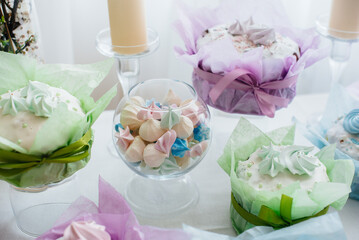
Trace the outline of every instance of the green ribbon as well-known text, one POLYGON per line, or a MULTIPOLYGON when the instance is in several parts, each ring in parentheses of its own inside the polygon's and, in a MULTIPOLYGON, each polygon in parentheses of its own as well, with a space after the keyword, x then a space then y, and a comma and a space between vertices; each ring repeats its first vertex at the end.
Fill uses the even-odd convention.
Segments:
POLYGON ((258 216, 252 214, 243 208, 236 200, 232 192, 231 197, 231 201, 234 208, 240 216, 250 223, 257 226, 271 226, 276 229, 286 227, 306 220, 311 218, 320 216, 326 214, 329 208, 329 205, 315 215, 294 220, 292 220, 291 212, 292 208, 293 198, 283 194, 281 198, 280 207, 280 216, 278 216, 276 212, 264 205, 262 205, 258 216))
POLYGON ((0 173, 4 172, 9 171, 7 175, 12 173, 17 173, 44 163, 70 163, 74 162, 79 161, 89 156, 90 142, 92 138, 92 133, 91 128, 82 138, 68 146, 59 149, 48 155, 42 156, 37 156, 8 151, 0 150, 0 173))

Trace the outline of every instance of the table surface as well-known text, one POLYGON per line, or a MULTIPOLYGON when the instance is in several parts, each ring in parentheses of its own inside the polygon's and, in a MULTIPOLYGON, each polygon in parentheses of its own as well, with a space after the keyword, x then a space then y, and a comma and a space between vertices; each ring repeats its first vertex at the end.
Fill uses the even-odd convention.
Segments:
MULTIPOLYGON (((141 224, 170 228, 181 228, 183 223, 201 229, 234 236, 235 233, 231 226, 229 215, 230 193, 230 183, 229 178, 219 166, 216 161, 221 154, 226 142, 239 119, 239 115, 226 115, 212 109, 212 127, 214 131, 212 144, 208 154, 196 168, 189 174, 199 187, 200 199, 197 205, 189 210, 165 220, 138 218, 141 224)), ((97 187, 99 174, 120 192, 124 192, 126 184, 134 174, 119 158, 111 155, 107 149, 107 145, 111 142, 111 132, 113 111, 107 111, 102 114, 93 127, 95 134, 95 140, 92 151, 92 158, 86 167, 77 173, 77 180, 81 187, 82 194, 97 203, 98 191, 97 187)), ((324 93, 314 95, 303 95, 297 96, 288 108, 278 111, 273 119, 249 116, 247 118, 261 129, 267 131, 291 124, 293 116, 304 122, 309 118, 323 111, 328 96, 324 93)), ((8 183, 0 181, 0 240, 19 240, 32 238, 24 234, 17 228, 9 200, 8 183)), ((359 234, 358 222, 359 202, 349 199, 346 205, 339 213, 349 240, 356 239, 359 234)), ((307 140, 297 132, 296 137, 296 144, 310 144, 307 140)))

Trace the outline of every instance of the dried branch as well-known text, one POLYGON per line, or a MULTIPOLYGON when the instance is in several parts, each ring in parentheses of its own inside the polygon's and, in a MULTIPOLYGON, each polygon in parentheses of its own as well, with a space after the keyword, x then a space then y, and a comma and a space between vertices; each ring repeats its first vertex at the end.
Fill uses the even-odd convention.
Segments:
POLYGON ((6 6, 8 7, 11 12, 12 10, 12 8, 9 3, 5 0, 2 1, 4 1, 6 6))
POLYGON ((9 30, 12 35, 13 38, 14 36, 13 32, 14 28, 14 25, 17 11, 19 3, 19 0, 14 0, 14 4, 11 12, 11 17, 9 26, 9 30))
POLYGON ((8 27, 8 16, 6 10, 5 4, 5 0, 1 0, 0 15, 1 19, 3 16, 5 20, 5 22, 4 22, 10 44, 11 47, 14 54, 16 52, 13 42, 12 37, 10 31, 8 27))

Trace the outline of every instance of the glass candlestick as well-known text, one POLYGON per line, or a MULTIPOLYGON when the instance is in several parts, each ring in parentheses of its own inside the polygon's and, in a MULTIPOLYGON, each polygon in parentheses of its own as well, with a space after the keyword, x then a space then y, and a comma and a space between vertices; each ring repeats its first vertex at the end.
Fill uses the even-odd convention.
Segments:
MULTIPOLYGON (((96 37, 96 47, 99 52, 104 55, 108 57, 115 58, 117 66, 117 76, 122 88, 123 93, 123 97, 126 97, 131 87, 138 83, 138 77, 140 73, 140 66, 139 59, 149 55, 156 51, 159 46, 159 37, 156 31, 150 28, 147 28, 147 44, 143 45, 129 46, 120 46, 112 45, 111 34, 109 28, 99 31, 96 37), (123 52, 137 52, 130 49, 136 50, 137 49, 146 49, 145 51, 134 54, 123 54, 123 52)), ((109 152, 114 156, 117 156, 117 153, 111 141, 107 144, 109 152)))
POLYGON ((117 61, 117 75, 123 90, 123 96, 126 96, 130 88, 137 83, 140 69, 139 59, 149 55, 156 51, 159 45, 159 37, 156 31, 150 28, 147 28, 147 37, 148 41, 145 45, 127 46, 118 46, 112 45, 110 29, 105 29, 101 31, 97 34, 96 41, 96 47, 99 52, 105 56, 115 58, 117 61), (127 50, 132 48, 137 49, 143 48, 147 50, 134 54, 123 54, 123 52, 132 52, 127 50))
POLYGON ((317 31, 323 36, 329 39, 332 43, 329 61, 331 69, 332 75, 332 84, 340 82, 344 69, 345 69, 350 58, 352 44, 359 41, 359 32, 351 31, 346 31, 335 29, 329 27, 329 15, 321 15, 317 18, 316 25, 317 31))

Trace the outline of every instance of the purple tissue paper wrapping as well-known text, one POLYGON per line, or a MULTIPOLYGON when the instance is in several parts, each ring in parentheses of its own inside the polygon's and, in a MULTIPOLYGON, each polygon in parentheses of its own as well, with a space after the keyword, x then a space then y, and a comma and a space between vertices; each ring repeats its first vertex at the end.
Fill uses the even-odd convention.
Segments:
POLYGON ((193 84, 201 98, 209 105, 226 112, 269 116, 274 117, 275 111, 288 105, 296 95, 296 79, 303 70, 328 55, 328 47, 320 47, 320 36, 316 34, 314 28, 303 30, 291 26, 280 1, 256 0, 223 0, 218 8, 212 9, 208 8, 192 9, 181 3, 179 9, 179 18, 174 25, 185 45, 185 49, 175 48, 179 58, 188 63, 194 68, 193 77, 193 84), (242 54, 238 53, 233 44, 231 39, 227 38, 215 41, 198 49, 195 44, 197 40, 205 30, 219 24, 232 23, 238 20, 242 22, 252 17, 255 23, 264 24, 275 29, 278 33, 291 39, 299 45, 301 55, 298 61, 294 55, 279 59, 262 59, 263 49, 259 47, 242 54), (222 84, 222 91, 214 88, 221 78, 238 69, 244 70, 250 73, 238 77, 229 84, 222 84), (266 86, 266 83, 279 82, 291 78, 291 83, 282 88, 266 86), (235 86, 238 82, 249 86, 245 87, 235 86))
POLYGON ((106 230, 110 235, 112 240, 151 240, 149 239, 166 240, 170 239, 177 240, 188 240, 190 239, 189 235, 182 230, 170 229, 163 229, 147 226, 140 226, 134 214, 123 197, 109 184, 100 177, 99 182, 99 207, 94 203, 85 197, 81 197, 70 206, 57 221, 54 227, 36 239, 39 240, 55 240, 63 236, 66 227, 75 221, 95 221, 97 224, 105 226, 106 230))

